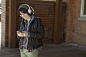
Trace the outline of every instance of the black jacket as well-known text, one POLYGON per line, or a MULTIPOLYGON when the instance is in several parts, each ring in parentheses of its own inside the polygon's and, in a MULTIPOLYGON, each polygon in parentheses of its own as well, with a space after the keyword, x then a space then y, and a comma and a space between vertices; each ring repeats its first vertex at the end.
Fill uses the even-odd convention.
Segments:
MULTIPOLYGON (((28 47, 27 45, 28 49, 33 49, 37 48, 41 46, 43 46, 42 40, 44 37, 44 27, 40 18, 35 17, 34 20, 32 20, 29 26, 30 37, 28 37, 28 47)), ((22 46, 24 37, 18 37, 17 35, 18 40, 20 40, 19 43, 19 49, 22 49, 21 44, 22 46)), ((24 24, 25 26, 24 19, 22 19, 21 22, 20 31, 22 32, 24 29, 24 24)))

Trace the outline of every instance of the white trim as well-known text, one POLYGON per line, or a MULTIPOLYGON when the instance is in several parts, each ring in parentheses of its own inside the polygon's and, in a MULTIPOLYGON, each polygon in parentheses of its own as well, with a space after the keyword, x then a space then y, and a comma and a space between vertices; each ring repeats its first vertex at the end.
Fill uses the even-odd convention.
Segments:
POLYGON ((86 21, 86 17, 78 17, 78 20, 81 20, 86 21))
POLYGON ((81 0, 81 6, 80 17, 86 17, 86 15, 82 14, 84 13, 84 4, 85 0, 81 0))

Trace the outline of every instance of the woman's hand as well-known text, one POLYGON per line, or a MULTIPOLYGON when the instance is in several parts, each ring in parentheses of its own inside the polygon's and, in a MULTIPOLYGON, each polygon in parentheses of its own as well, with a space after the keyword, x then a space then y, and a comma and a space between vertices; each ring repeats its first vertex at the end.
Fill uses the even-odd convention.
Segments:
POLYGON ((24 31, 22 32, 24 37, 27 37, 28 36, 28 32, 26 31, 24 31))
POLYGON ((18 36, 23 37, 24 35, 24 34, 18 31, 17 34, 18 36))

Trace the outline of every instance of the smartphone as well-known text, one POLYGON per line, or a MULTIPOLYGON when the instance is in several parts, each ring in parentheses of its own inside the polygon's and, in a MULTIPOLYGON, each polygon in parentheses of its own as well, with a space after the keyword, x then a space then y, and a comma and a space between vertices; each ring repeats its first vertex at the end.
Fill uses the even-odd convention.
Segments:
POLYGON ((17 33, 21 31, 16 31, 17 33))

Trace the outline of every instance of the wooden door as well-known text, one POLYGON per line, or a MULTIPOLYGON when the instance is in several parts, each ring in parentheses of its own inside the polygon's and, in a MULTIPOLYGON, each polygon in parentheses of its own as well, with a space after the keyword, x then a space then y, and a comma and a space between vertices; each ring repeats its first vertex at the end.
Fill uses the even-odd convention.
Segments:
MULTIPOLYGON (((43 40, 43 43, 52 43, 53 42, 54 34, 54 24, 55 10, 55 2, 53 1, 35 1, 21 0, 17 0, 17 7, 18 9, 19 5, 24 4, 22 3, 27 4, 28 4, 33 7, 35 12, 34 11, 34 15, 40 18, 41 18, 42 22, 44 26, 45 36, 43 40)), ((20 23, 21 18, 20 20, 18 14, 17 16, 17 25, 18 23, 17 28, 18 31, 20 23)))

